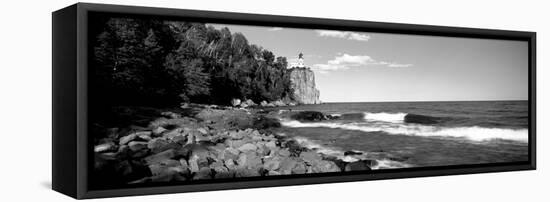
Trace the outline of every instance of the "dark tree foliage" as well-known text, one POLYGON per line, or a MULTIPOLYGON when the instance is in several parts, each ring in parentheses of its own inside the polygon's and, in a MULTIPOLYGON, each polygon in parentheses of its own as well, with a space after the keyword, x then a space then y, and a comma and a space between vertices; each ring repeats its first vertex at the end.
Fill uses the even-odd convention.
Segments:
POLYGON ((100 96, 105 103, 120 105, 144 105, 167 106, 185 102, 221 104, 226 105, 234 98, 245 99, 251 99, 256 102, 289 99, 291 94, 289 73, 286 69, 287 62, 285 57, 277 57, 270 51, 256 45, 250 44, 244 35, 240 33, 232 33, 226 28, 219 29, 200 23, 181 22, 123 18, 109 18, 98 24, 92 31, 95 37, 92 43, 93 49, 92 65, 93 81, 93 96, 100 96))

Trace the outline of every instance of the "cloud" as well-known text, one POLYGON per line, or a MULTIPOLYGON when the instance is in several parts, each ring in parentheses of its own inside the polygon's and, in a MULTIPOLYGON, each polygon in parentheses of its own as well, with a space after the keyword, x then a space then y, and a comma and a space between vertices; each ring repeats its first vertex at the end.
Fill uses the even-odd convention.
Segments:
POLYGON ((280 31, 284 29, 280 27, 273 27, 267 30, 270 31, 280 31))
POLYGON ((323 37, 327 37, 340 38, 349 40, 366 41, 370 40, 371 37, 369 35, 355 32, 345 31, 322 30, 316 30, 316 32, 319 36, 323 37))
POLYGON ((371 66, 383 66, 395 68, 401 68, 410 67, 414 64, 403 64, 399 63, 382 61, 378 61, 367 55, 356 55, 342 54, 338 54, 334 59, 330 60, 325 64, 313 64, 312 69, 321 73, 329 73, 330 71, 347 70, 351 68, 371 66))

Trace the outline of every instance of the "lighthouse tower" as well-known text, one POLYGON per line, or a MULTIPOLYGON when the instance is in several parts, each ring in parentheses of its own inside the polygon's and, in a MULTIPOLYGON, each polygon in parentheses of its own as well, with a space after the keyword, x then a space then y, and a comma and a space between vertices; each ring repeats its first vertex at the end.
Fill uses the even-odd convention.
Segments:
POLYGON ((304 62, 303 53, 299 53, 298 57, 298 61, 295 63, 293 63, 289 66, 292 68, 304 68, 306 67, 304 62))
POLYGON ((303 55, 303 53, 299 53, 298 58, 297 68, 298 67, 305 67, 303 55))

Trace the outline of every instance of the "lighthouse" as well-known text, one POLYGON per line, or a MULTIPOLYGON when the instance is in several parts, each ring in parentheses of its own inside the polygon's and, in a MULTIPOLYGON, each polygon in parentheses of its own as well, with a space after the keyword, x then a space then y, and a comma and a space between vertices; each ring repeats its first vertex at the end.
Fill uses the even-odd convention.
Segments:
POLYGON ((303 53, 300 52, 298 56, 298 58, 297 63, 295 63, 291 64, 291 68, 302 68, 306 67, 304 62, 303 53))

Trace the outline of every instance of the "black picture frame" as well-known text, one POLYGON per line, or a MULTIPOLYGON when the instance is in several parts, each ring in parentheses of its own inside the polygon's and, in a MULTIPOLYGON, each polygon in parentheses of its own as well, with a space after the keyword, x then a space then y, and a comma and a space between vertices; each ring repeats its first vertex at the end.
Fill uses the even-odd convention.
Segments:
POLYGON ((53 12, 52 43, 53 98, 52 165, 52 189, 77 199, 139 195, 250 188, 343 182, 434 176, 527 170, 536 170, 536 32, 530 32, 450 27, 406 24, 297 17, 189 10, 82 3, 76 4, 53 12), (260 178, 230 181, 217 181, 210 183, 183 184, 149 187, 132 187, 120 189, 94 190, 89 188, 87 172, 92 161, 88 133, 88 40, 88 21, 90 14, 96 12, 107 13, 123 16, 153 16, 162 18, 221 23, 281 27, 308 28, 420 35, 431 36, 443 36, 528 41, 529 71, 529 135, 528 139, 529 151, 529 160, 524 162, 429 167, 388 170, 380 170, 376 172, 353 172, 345 174, 318 174, 314 175, 260 178))

